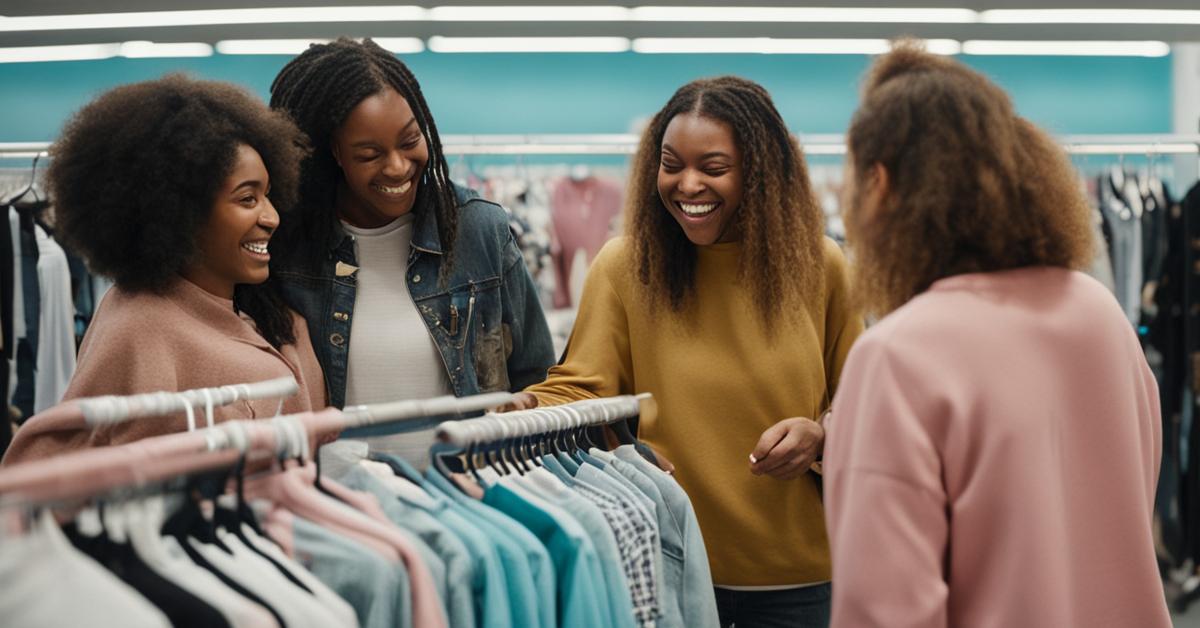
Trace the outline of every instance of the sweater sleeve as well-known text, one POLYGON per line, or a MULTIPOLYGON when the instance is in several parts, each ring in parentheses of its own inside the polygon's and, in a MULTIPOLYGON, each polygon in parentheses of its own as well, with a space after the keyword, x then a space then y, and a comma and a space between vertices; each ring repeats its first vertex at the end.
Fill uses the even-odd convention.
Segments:
POLYGON ((627 312, 611 276, 621 260, 621 241, 612 241, 597 256, 586 279, 577 317, 562 362, 550 368, 546 380, 526 389, 538 398, 539 405, 554 405, 585 399, 633 393, 634 389, 627 312))
MULTIPOLYGON (((125 395, 177 389, 175 364, 169 359, 170 352, 161 340, 162 335, 153 324, 144 323, 126 304, 127 298, 111 292, 102 304, 81 345, 76 368, 62 401, 106 395, 125 395)), ((89 446, 109 444, 113 431, 142 430, 161 423, 158 419, 130 422, 91 429, 80 417, 72 415, 68 421, 52 408, 30 418, 16 433, 12 444, 4 459, 5 465, 62 454, 89 446)))
POLYGON ((918 380, 878 335, 867 334, 851 352, 837 398, 836 413, 828 425, 825 455, 825 503, 834 579, 832 626, 930 628, 948 626, 948 585, 943 563, 948 547, 947 497, 941 481, 941 462, 935 440, 921 419, 936 411, 937 404, 923 398, 918 380))
POLYGON ((864 330, 864 323, 860 312, 851 304, 849 270, 847 262, 839 246, 831 239, 825 237, 826 295, 825 341, 823 349, 827 386, 827 395, 824 406, 835 396, 845 362, 851 347, 864 330))

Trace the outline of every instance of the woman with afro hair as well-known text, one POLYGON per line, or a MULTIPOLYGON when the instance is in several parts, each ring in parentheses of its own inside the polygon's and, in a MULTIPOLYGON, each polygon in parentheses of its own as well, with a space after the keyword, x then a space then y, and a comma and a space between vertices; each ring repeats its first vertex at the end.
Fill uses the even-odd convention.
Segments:
MULTIPOLYGON (((292 123, 238 86, 169 75, 160 79, 117 87, 97 97, 72 117, 51 150, 48 184, 54 203, 57 236, 81 254, 92 272, 111 278, 115 285, 104 297, 81 344, 77 367, 64 398, 185 390, 294 376, 301 391, 283 403, 285 413, 325 407, 324 380, 308 339, 306 323, 259 286, 269 275, 267 245, 280 222, 280 213, 295 203, 299 163, 305 153, 303 136, 292 123)), ((35 416, 19 430, 4 463, 52 455, 74 448, 115 444, 187 429, 184 416, 129 422, 88 430, 78 423, 61 424, 35 416)), ((243 401, 214 411, 218 421, 275 415, 277 401, 243 401)))
POLYGON ((847 136, 845 221, 858 292, 880 321, 865 332, 848 359, 829 423, 825 470, 829 528, 834 565, 833 625, 846 628, 964 626, 1168 628, 1171 624, 1155 553, 1153 514, 1162 443, 1158 387, 1136 334, 1110 290, 1080 271, 1091 262, 1092 211, 1065 152, 1048 134, 1017 114, 1008 95, 986 77, 956 60, 929 53, 906 41, 873 62, 847 136))
MULTIPOLYGON (((818 477, 809 469, 821 455, 824 433, 819 419, 835 392, 843 361, 863 324, 848 303, 847 265, 836 244, 824 237, 822 215, 813 193, 803 155, 765 89, 743 78, 724 77, 694 81, 680 88, 648 124, 633 163, 627 197, 628 235, 610 242, 597 257, 589 274, 564 362, 550 369, 548 380, 529 389, 518 405, 549 405, 602 396, 652 392, 658 413, 640 417, 639 438, 674 464, 674 474, 691 499, 707 550, 712 582, 685 573, 683 591, 690 600, 661 600, 664 625, 705 626, 720 625, 823 626, 828 622, 830 563, 818 477), (698 599, 695 588, 716 584, 716 609, 698 599)), ((688 553, 687 565, 703 562, 703 554, 688 553)), ((664 569, 672 569, 666 550, 664 569)))
MULTIPOLYGON (((534 285, 512 235, 503 209, 452 183, 435 122, 417 80, 401 60, 372 41, 344 39, 311 46, 282 69, 271 86, 271 107, 287 114, 311 140, 312 152, 302 163, 297 209, 272 243, 272 283, 278 283, 287 302, 307 319, 312 340, 326 377, 331 405, 337 407, 452 394, 459 396, 498 391, 516 391, 543 379, 554 358, 550 336, 534 285)), ((400 456, 425 467, 433 425, 416 433, 384 435, 360 432, 373 449, 400 456)))

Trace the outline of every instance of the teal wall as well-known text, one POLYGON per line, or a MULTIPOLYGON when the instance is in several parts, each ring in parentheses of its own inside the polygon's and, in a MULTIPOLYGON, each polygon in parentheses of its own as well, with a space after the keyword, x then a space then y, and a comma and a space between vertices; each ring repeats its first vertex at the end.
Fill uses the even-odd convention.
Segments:
MULTIPOLYGON (((404 57, 421 81, 442 133, 627 133, 634 119, 652 114, 680 84, 694 78, 732 72, 760 82, 770 90, 786 120, 799 133, 843 133, 857 101, 857 84, 870 59, 864 56, 565 54, 437 54, 428 52, 404 57)), ((1057 133, 1158 133, 1171 131, 1171 58, 1069 57, 959 57, 994 78, 1012 94, 1021 113, 1057 133)), ((0 64, 0 142, 52 140, 66 117, 98 92, 113 85, 156 77, 173 69, 244 84, 266 97, 271 80, 288 57, 218 56, 194 59, 111 59, 98 61, 0 64)))

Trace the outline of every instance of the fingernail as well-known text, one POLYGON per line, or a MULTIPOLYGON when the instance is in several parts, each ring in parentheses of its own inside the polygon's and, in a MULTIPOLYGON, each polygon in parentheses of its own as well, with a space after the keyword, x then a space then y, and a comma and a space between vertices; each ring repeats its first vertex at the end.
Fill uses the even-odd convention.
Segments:
POLYGON ((750 453, 749 458, 749 459, 752 464, 756 464, 758 461, 754 455, 750 453))

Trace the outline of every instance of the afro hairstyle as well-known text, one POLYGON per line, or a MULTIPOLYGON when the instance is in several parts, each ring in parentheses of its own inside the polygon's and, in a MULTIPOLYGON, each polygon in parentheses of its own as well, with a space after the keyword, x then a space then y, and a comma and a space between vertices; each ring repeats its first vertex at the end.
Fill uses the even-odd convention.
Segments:
POLYGON ((235 165, 239 145, 246 144, 258 151, 271 178, 270 200, 281 214, 295 204, 300 162, 307 152, 305 137, 285 115, 269 109, 260 99, 236 85, 169 74, 159 79, 120 86, 103 93, 73 115, 50 150, 52 161, 47 173, 48 186, 54 205, 57 238, 84 258, 93 272, 111 278, 117 286, 130 291, 157 291, 164 287, 197 256, 197 233, 210 217, 219 190, 235 165))

